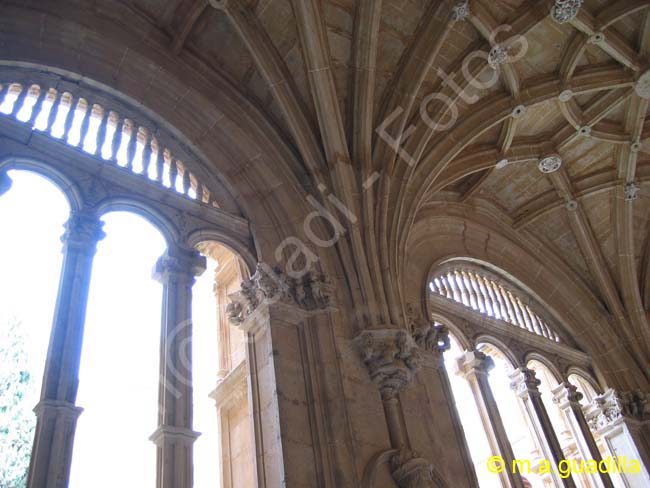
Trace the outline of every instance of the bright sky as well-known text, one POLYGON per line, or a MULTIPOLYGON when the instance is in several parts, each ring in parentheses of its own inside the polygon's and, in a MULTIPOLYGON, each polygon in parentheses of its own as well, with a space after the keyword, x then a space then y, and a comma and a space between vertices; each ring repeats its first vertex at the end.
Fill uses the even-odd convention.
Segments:
MULTIPOLYGON (((123 212, 114 212, 103 216, 107 237, 100 243, 94 263, 86 323, 77 404, 85 409, 79 420, 75 442, 70 488, 155 487, 155 447, 148 437, 156 430, 158 390, 160 326, 162 285, 151 279, 151 270, 157 258, 164 252, 166 245, 162 235, 142 217, 123 212)), ((12 189, 0 198, 0 227, 4 230, 0 243, 0 319, 18 316, 29 336, 28 347, 34 375, 40 385, 54 307, 61 264, 61 235, 70 210, 63 194, 47 180, 28 172, 11 171, 12 189)), ((216 305, 212 291, 214 262, 208 262, 208 269, 194 287, 194 430, 203 433, 195 444, 195 487, 219 487, 219 457, 217 412, 213 401, 207 397, 216 385, 217 351, 216 305)), ((32 404, 38 402, 38 391, 32 404)))

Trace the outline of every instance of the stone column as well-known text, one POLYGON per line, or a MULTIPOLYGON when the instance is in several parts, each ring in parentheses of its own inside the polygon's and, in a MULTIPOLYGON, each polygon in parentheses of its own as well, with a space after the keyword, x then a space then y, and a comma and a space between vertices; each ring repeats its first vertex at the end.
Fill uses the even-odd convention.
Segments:
POLYGON ((4 171, 0 170, 0 196, 7 192, 11 187, 12 183, 11 179, 8 175, 6 171, 4 171))
POLYGON ((98 241, 105 237, 102 228, 103 224, 94 213, 87 211, 73 212, 65 227, 65 232, 62 238, 64 256, 44 374, 40 401, 34 410, 37 417, 37 422, 28 478, 28 487, 33 488, 60 488, 67 487, 70 471, 74 435, 77 419, 83 409, 75 406, 78 384, 78 376, 87 303, 93 259, 98 241))
POLYGON ((590 428, 598 433, 605 441, 609 450, 615 458, 623 458, 626 462, 639 461, 641 472, 636 474, 628 473, 618 473, 632 486, 650 486, 650 394, 639 390, 633 391, 617 392, 611 389, 595 399, 586 416, 590 428))
POLYGON ((447 485, 429 461, 420 457, 412 448, 409 438, 399 397, 399 392, 408 385, 419 368, 420 353, 414 338, 404 329, 387 326, 374 329, 367 329, 356 339, 362 358, 367 367, 372 381, 378 386, 382 400, 393 454, 390 459, 390 468, 393 479, 400 488, 438 488, 447 485))
POLYGON ((489 371, 495 366, 492 358, 479 351, 468 351, 457 360, 458 374, 462 375, 469 383, 473 393, 493 453, 497 454, 503 458, 506 469, 500 474, 503 485, 519 488, 524 487, 520 472, 514 472, 512 468, 515 457, 510 443, 496 402, 493 395, 488 379, 489 371))
POLYGON ((279 270, 260 263, 252 277, 243 281, 241 290, 230 295, 231 302, 226 309, 231 323, 245 332, 247 339, 246 361, 248 365, 248 393, 253 425, 255 468, 256 476, 254 486, 264 488, 303 486, 334 486, 328 452, 328 434, 321 422, 325 406, 315 379, 317 364, 311 344, 311 325, 315 325, 319 317, 330 311, 329 284, 321 273, 308 273, 298 279, 287 276, 279 270))
MULTIPOLYGON (((539 389, 541 381, 537 379, 534 371, 528 368, 519 368, 513 372, 511 386, 523 402, 526 410, 534 426, 540 444, 543 448, 548 460, 554 462, 556 467, 565 459, 560 443, 553 428, 549 415, 543 403, 539 389)), ((564 478, 559 477, 554 469, 554 478, 566 487, 572 488, 576 487, 575 483, 571 476, 564 478)))
MULTIPOLYGON (((586 420, 580 402, 583 396, 573 384, 565 382, 557 386, 553 391, 553 401, 560 407, 568 422, 583 460, 594 460, 598 462, 602 460, 600 452, 586 420)), ((606 488, 614 488, 613 483, 608 473, 600 472, 600 484, 594 480, 597 486, 602 486, 606 488)), ((591 475, 593 479, 599 475, 591 475)))
POLYGON ((199 434, 192 430, 192 394, 191 349, 192 328, 191 315, 192 287, 196 277, 205 270, 205 258, 201 257, 196 251, 178 246, 171 246, 157 262, 152 276, 163 284, 162 322, 161 327, 161 351, 158 428, 150 438, 157 446, 157 488, 191 488, 193 483, 193 471, 192 446, 199 434))

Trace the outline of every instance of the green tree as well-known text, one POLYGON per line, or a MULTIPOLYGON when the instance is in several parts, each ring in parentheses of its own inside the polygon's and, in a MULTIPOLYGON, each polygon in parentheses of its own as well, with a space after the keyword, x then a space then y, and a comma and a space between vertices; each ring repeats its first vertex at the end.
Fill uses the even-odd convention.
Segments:
POLYGON ((27 475, 36 420, 32 411, 33 405, 27 403, 33 403, 35 384, 29 370, 28 358, 25 346, 25 336, 18 319, 0 322, 0 488, 22 488, 26 486, 27 475))

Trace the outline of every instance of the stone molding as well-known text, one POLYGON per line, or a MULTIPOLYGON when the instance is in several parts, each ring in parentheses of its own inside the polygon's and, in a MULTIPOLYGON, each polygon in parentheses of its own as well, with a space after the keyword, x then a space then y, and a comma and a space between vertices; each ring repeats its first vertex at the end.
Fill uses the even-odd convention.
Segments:
POLYGON ((218 384, 216 388, 209 395, 215 402, 217 408, 227 410, 242 403, 248 392, 247 385, 247 362, 244 360, 224 377, 218 384))
POLYGON ((644 392, 640 390, 626 391, 618 393, 615 390, 609 389, 602 395, 595 398, 593 402, 588 408, 586 415, 590 428, 594 430, 600 430, 619 422, 622 419, 626 419, 641 422, 645 422, 650 421, 650 393, 644 392))
POLYGON ((378 386, 384 400, 395 398, 400 391, 410 382, 414 374, 418 371, 420 364, 420 354, 418 346, 412 336, 405 329, 388 328, 365 330, 355 340, 362 358, 368 369, 371 378, 378 386))
POLYGON ((191 446, 194 442, 201 434, 192 430, 187 428, 165 425, 161 425, 156 430, 148 439, 161 448, 166 442, 179 442, 188 446, 191 446))
POLYGON ((262 304, 282 303, 307 312, 319 312, 331 309, 331 284, 323 273, 314 271, 307 272, 300 278, 295 278, 287 275, 278 268, 272 268, 264 263, 258 263, 254 275, 249 279, 242 281, 241 290, 229 295, 230 302, 225 311, 231 324, 239 326, 262 304))
POLYGON ((430 462, 425 459, 421 458, 417 452, 409 450, 403 450, 392 456, 390 463, 392 477, 400 488, 446 488, 448 485, 430 462))
POLYGON ((61 417, 75 420, 80 416, 84 409, 69 402, 53 400, 42 400, 32 409, 38 418, 49 416, 61 416, 61 417))

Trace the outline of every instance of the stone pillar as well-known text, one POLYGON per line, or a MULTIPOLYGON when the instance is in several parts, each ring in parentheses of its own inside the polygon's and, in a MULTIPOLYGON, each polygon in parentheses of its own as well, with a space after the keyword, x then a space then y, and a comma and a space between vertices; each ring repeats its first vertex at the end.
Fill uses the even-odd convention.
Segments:
POLYGON ((62 238, 64 255, 43 381, 40 401, 34 410, 37 417, 37 422, 28 478, 28 487, 33 488, 60 488, 67 487, 70 471, 74 435, 77 418, 83 410, 75 405, 84 326, 93 259, 96 251, 97 242, 105 236, 102 230, 103 224, 95 214, 85 211, 73 212, 65 227, 65 232, 62 238))
MULTIPOLYGON (((586 420, 580 402, 583 396, 573 384, 565 382, 557 386, 553 391, 553 401, 559 406, 566 418, 569 424, 583 460, 594 460, 598 462, 602 460, 600 452, 586 420)), ((614 488, 614 485, 608 473, 599 472, 600 480, 600 484, 594 479, 597 486, 602 486, 606 488, 614 488)), ((595 479, 598 475, 594 474, 590 476, 595 479)))
POLYGON ((404 329, 387 326, 374 329, 367 329, 356 339, 362 358, 368 369, 370 377, 378 387, 381 395, 393 454, 390 459, 390 468, 393 479, 400 488, 438 488, 447 485, 429 461, 420 457, 412 448, 409 438, 399 397, 399 392, 408 385, 419 368, 420 355, 418 346, 412 336, 404 329))
POLYGON ((482 422, 488 438, 493 453, 497 454, 503 458, 506 469, 500 474, 502 482, 505 486, 520 488, 525 487, 520 473, 514 472, 512 468, 515 457, 510 443, 496 402, 493 395, 488 379, 489 371, 495 366, 492 358, 479 351, 467 351, 457 361, 458 374, 462 375, 469 383, 475 398, 482 422))
POLYGON ((231 302, 226 309, 231 323, 245 332, 247 339, 246 361, 248 365, 248 393, 252 419, 255 455, 255 486, 261 488, 304 486, 335 486, 328 457, 330 447, 327 443, 328 435, 321 423, 324 409, 320 391, 315 383, 317 364, 313 354, 310 325, 316 324, 319 316, 330 312, 329 285, 321 273, 308 273, 297 280, 261 263, 252 277, 243 281, 241 290, 230 295, 231 302))
MULTIPOLYGON (((453 459, 438 461, 448 463, 452 462, 454 467, 453 471, 462 471, 466 480, 465 484, 469 488, 479 487, 476 471, 472 461, 460 418, 454 400, 453 393, 446 368, 443 355, 450 347, 449 331, 444 325, 430 323, 419 316, 413 320, 411 326, 414 339, 419 348, 422 359, 419 376, 426 385, 436 392, 436 398, 429 398, 433 406, 436 399, 442 399, 446 404, 450 417, 453 435, 445 434, 445 449, 453 455, 453 459)), ((439 418, 445 418, 436 407, 432 408, 436 408, 432 415, 439 418)))
POLYGON ((591 429, 598 433, 605 441, 609 450, 614 457, 622 458, 627 461, 640 461, 640 473, 636 474, 629 473, 619 473, 629 486, 650 486, 650 394, 639 390, 633 391, 617 392, 610 389, 600 396, 595 398, 586 415, 587 421, 591 429))
MULTIPOLYGON (((528 368, 519 368, 513 372, 511 386, 523 402, 526 410, 534 426, 539 441, 544 450, 544 453, 548 460, 554 462, 557 467, 565 458, 560 443, 553 428, 550 418, 541 398, 541 394, 538 387, 542 383, 537 379, 534 371, 528 368)), ((575 488, 575 483, 571 476, 564 478, 559 477, 553 469, 556 481, 560 482, 564 487, 575 488)))
POLYGON ((6 171, 4 171, 0 170, 0 196, 7 192, 11 187, 12 183, 11 179, 8 175, 6 171))
POLYGON ((157 488, 191 488, 193 483, 193 471, 192 446, 199 434, 192 430, 192 396, 191 349, 192 328, 191 315, 192 287, 196 277, 205 270, 205 258, 201 257, 196 251, 178 246, 171 246, 156 264, 152 276, 163 284, 162 322, 161 327, 161 351, 158 428, 150 438, 157 445, 157 488))

